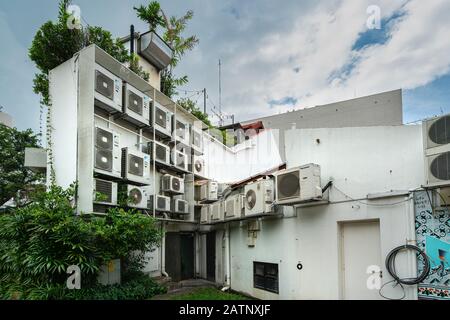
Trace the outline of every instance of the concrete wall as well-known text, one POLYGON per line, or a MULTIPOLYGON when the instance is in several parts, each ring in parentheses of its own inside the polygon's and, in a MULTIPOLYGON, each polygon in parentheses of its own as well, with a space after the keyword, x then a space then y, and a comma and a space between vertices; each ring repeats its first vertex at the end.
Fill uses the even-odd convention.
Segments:
POLYGON ((262 121, 265 128, 275 129, 279 129, 279 135, 276 140, 279 141, 280 153, 283 160, 286 159, 284 144, 284 132, 294 127, 299 129, 308 128, 327 128, 358 127, 399 125, 403 124, 402 95, 402 90, 397 90, 373 95, 311 108, 308 108, 248 121, 244 121, 243 124, 250 123, 257 121, 262 121))
MULTIPOLYGON (((352 221, 379 221, 383 278, 383 283, 392 280, 384 266, 384 258, 393 248, 415 239, 414 225, 413 204, 407 195, 375 200, 365 200, 367 194, 403 189, 417 189, 424 182, 422 151, 421 126, 393 126, 383 127, 289 130, 286 135, 286 144, 288 167, 294 167, 302 164, 316 163, 322 166, 322 185, 332 177, 336 187, 332 187, 329 193, 330 204, 311 207, 297 208, 297 215, 291 218, 262 220, 254 249, 247 246, 247 228, 239 224, 233 224, 230 232, 231 260, 231 283, 233 289, 263 299, 342 299, 342 288, 340 266, 340 244, 339 237, 340 223, 352 221), (253 261, 275 263, 279 264, 279 295, 253 288, 253 261), (296 266, 300 261, 304 266, 300 272, 296 266), (340 192, 342 191, 353 199, 362 199, 355 202, 340 192), (320 138, 320 145, 315 140, 320 138)), ((411 276, 415 274, 416 266, 415 257, 411 254, 398 257, 397 266, 399 274, 411 276)), ((401 297, 401 288, 386 286, 384 294, 391 297, 401 297)), ((416 299, 416 287, 407 287, 406 292, 407 299, 416 299)))

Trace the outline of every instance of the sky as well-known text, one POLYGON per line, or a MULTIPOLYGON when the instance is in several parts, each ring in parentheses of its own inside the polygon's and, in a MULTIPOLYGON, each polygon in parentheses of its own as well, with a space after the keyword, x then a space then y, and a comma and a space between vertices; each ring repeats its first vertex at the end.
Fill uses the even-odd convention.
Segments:
MULTIPOLYGON (((272 0, 161 0, 161 4, 166 14, 179 16, 191 9, 195 15, 184 34, 195 34, 200 40, 199 45, 185 56, 175 72, 180 75, 189 75, 190 83, 180 89, 179 97, 190 97, 202 107, 203 98, 194 92, 206 88, 208 92, 208 112, 219 104, 218 85, 218 60, 222 62, 222 111, 240 121, 402 88, 405 123, 450 112, 450 0, 319 0, 285 0, 281 2, 272 0), (368 22, 374 22, 374 4, 380 10, 380 29, 368 28, 368 22)), ((0 5, 0 38, 3 44, 0 54, 0 104, 6 112, 13 116, 16 126, 20 129, 31 128, 37 132, 40 126, 39 97, 32 92, 32 81, 36 70, 27 53, 35 33, 42 24, 57 17, 57 0, 1 0, 0 5)), ((146 4, 148 0, 73 0, 80 8, 84 24, 103 26, 117 37, 128 34, 130 24, 135 24, 137 31, 146 31, 146 25, 137 19, 132 6, 146 4)))

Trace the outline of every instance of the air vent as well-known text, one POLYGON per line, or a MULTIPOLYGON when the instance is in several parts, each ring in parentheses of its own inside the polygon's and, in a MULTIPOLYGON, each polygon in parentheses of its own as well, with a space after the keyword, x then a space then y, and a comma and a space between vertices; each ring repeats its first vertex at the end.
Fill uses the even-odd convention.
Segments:
POLYGON ((112 182, 96 179, 95 182, 95 189, 97 193, 101 194, 101 200, 102 202, 111 203, 112 201, 112 182))
POLYGON ((133 205, 137 205, 141 203, 143 199, 143 195, 141 190, 138 188, 134 188, 129 191, 129 196, 128 194, 129 200, 133 205))
POLYGON ((95 168, 109 172, 112 172, 113 166, 113 152, 108 150, 101 150, 97 148, 96 150, 95 159, 95 168))
POLYGON ((166 206, 166 199, 162 197, 157 197, 157 208, 163 210, 165 210, 166 206))
POLYGON ((439 119, 432 123, 430 127, 429 126, 428 136, 429 138, 434 144, 439 145, 449 144, 450 142, 450 115, 449 115, 439 119))
POLYGON ((144 172, 143 165, 144 167, 144 162, 143 158, 130 154, 129 156, 129 160, 128 171, 129 173, 137 176, 141 176, 142 177, 144 172))
POLYGON ((446 152, 446 153, 441 154, 433 158, 430 164, 430 172, 433 177, 438 180, 450 180, 450 152, 446 152))
POLYGON ((180 191, 181 189, 181 184, 179 179, 172 179, 171 185, 172 190, 176 191, 180 191))
POLYGON ((248 190, 246 194, 246 205, 249 210, 251 210, 255 207, 257 199, 257 195, 255 191, 253 190, 248 190))
POLYGON ((155 123, 162 128, 167 129, 167 116, 168 116, 166 112, 157 107, 155 109, 155 123))
POLYGON ((166 148, 163 146, 156 144, 155 155, 158 160, 162 162, 167 163, 168 162, 167 155, 167 148, 166 148))
POLYGON ((186 139, 186 125, 183 123, 177 120, 176 122, 176 126, 177 136, 178 137, 183 140, 186 139))
POLYGON ((300 195, 300 182, 299 171, 290 172, 285 174, 281 174, 278 178, 277 182, 277 186, 278 198, 281 200, 288 198, 299 197, 300 195))

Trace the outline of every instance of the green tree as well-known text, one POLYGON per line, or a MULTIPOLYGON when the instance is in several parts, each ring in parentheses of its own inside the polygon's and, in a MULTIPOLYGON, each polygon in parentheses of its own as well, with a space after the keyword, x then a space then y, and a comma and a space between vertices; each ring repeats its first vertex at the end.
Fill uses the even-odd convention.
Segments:
POLYGON ((43 178, 41 174, 32 172, 24 166, 25 148, 30 147, 39 147, 38 140, 38 136, 34 134, 32 130, 20 131, 14 128, 10 128, 0 124, 0 205, 3 204, 12 198, 16 197, 18 191, 27 189, 35 183, 43 178))
POLYGON ((194 101, 188 98, 182 98, 177 101, 178 105, 179 105, 192 114, 200 120, 204 122, 209 128, 213 127, 209 119, 208 115, 202 112, 196 105, 194 101))
POLYGON ((101 48, 121 62, 129 61, 130 58, 124 45, 117 39, 113 39, 111 33, 105 30, 100 27, 90 26, 79 29, 75 28, 69 28, 67 23, 70 18, 67 8, 71 1, 69 0, 61 0, 59 4, 59 12, 57 22, 49 21, 43 24, 36 33, 29 51, 29 57, 34 62, 39 71, 34 80, 34 92, 41 95, 42 103, 47 106, 50 104, 49 97, 49 82, 48 77, 49 71, 73 57, 73 55, 88 45, 95 44, 101 48))
POLYGON ((175 16, 168 17, 161 8, 158 2, 153 1, 146 7, 142 6, 136 9, 138 18, 149 24, 152 31, 155 31, 157 26, 163 26, 163 38, 173 50, 173 57, 169 66, 161 72, 161 91, 166 95, 171 98, 177 94, 176 89, 178 87, 187 84, 189 80, 187 75, 180 76, 176 76, 174 70, 184 55, 189 51, 193 50, 199 42, 198 38, 194 35, 186 37, 182 37, 188 23, 193 18, 194 14, 191 10, 179 18, 175 16))

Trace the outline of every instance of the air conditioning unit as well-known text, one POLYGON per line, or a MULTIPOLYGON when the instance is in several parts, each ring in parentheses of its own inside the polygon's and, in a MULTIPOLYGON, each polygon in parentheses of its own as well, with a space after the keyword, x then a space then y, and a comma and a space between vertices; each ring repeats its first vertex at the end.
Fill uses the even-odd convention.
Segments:
POLYGON ((203 131, 199 128, 192 126, 191 131, 191 147, 194 153, 194 154, 199 155, 203 154, 203 131))
POLYGON ((165 145, 165 144, 158 142, 153 142, 153 141, 148 144, 149 154, 153 157, 154 154, 154 159, 157 163, 168 166, 171 166, 170 151, 170 147, 165 145), (153 148, 155 148, 154 152, 155 152, 153 155, 153 148))
POLYGON ((225 219, 241 218, 243 216, 244 212, 244 195, 238 194, 233 196, 232 196, 225 200, 225 219))
POLYGON ((188 147, 190 147, 190 135, 189 124, 173 116, 173 138, 176 142, 188 147))
POLYGON ((174 148, 172 151, 172 164, 177 168, 183 171, 188 172, 188 155, 185 153, 174 148))
POLYGON ((99 65, 95 65, 95 94, 94 92, 95 99, 95 104, 99 107, 111 113, 122 112, 122 86, 123 84, 121 79, 99 65))
POLYGON ((164 192, 168 192, 174 194, 184 194, 184 179, 179 178, 175 176, 169 175, 164 175, 162 178, 161 191, 164 192))
POLYGON ((209 205, 204 205, 206 206, 202 206, 200 210, 200 223, 202 224, 206 224, 210 223, 209 205))
POLYGON ((95 127, 95 132, 94 137, 95 141, 94 152, 94 171, 97 173, 117 178, 121 178, 121 161, 120 138, 119 134, 111 130, 99 127, 95 127))
POLYGON ((128 200, 127 202, 129 207, 141 209, 149 209, 148 203, 149 203, 150 196, 151 192, 151 187, 147 186, 141 187, 131 185, 127 185, 127 196, 128 200))
POLYGON ((203 178, 206 176, 205 167, 205 161, 204 159, 199 157, 199 156, 194 155, 192 159, 192 163, 190 165, 190 172, 191 172, 196 176, 203 178))
POLYGON ((195 192, 195 199, 196 201, 205 202, 217 201, 219 197, 218 192, 218 182, 210 180, 208 182, 196 187, 195 192))
POLYGON ((322 194, 321 181, 320 177, 321 173, 320 166, 315 164, 310 164, 304 166, 292 169, 281 171, 275 174, 276 188, 276 203, 281 205, 286 204, 293 204, 317 200, 322 200, 322 194))
POLYGON ((124 96, 123 111, 126 120, 140 127, 144 127, 149 126, 150 122, 150 103, 151 99, 146 95, 127 83, 125 83, 123 93, 124 91, 124 96))
POLYGON ((110 181, 99 179, 93 179, 94 191, 94 203, 98 204, 115 206, 117 203, 118 186, 117 183, 110 181))
POLYGON ((164 138, 172 136, 172 113, 158 103, 152 102, 151 121, 151 126, 155 128, 155 133, 159 136, 164 138))
POLYGON ((160 195, 156 195, 156 201, 157 202, 153 203, 155 195, 150 195, 149 206, 148 204, 149 209, 153 210, 153 205, 155 205, 155 211, 158 212, 170 212, 171 210, 170 205, 171 207, 171 201, 170 197, 160 195))
POLYGON ((173 213, 186 215, 190 213, 189 210, 189 204, 187 201, 180 199, 173 199, 172 202, 172 211, 173 213))
POLYGON ((224 206, 222 201, 219 201, 210 205, 210 214, 211 220, 212 222, 223 221, 224 219, 224 206))
POLYGON ((426 186, 443 186, 450 185, 450 115, 445 116, 430 120, 424 122, 423 126, 424 132, 425 162, 426 186))
POLYGON ((122 148, 122 177, 127 180, 133 182, 141 184, 149 185, 151 183, 150 170, 150 155, 142 152, 133 150, 129 148, 122 148))
POLYGON ((245 208, 245 216, 250 216, 264 214, 269 213, 273 211, 274 193, 274 185, 273 180, 266 179, 268 180, 262 180, 245 186, 245 196, 244 200, 245 208))

